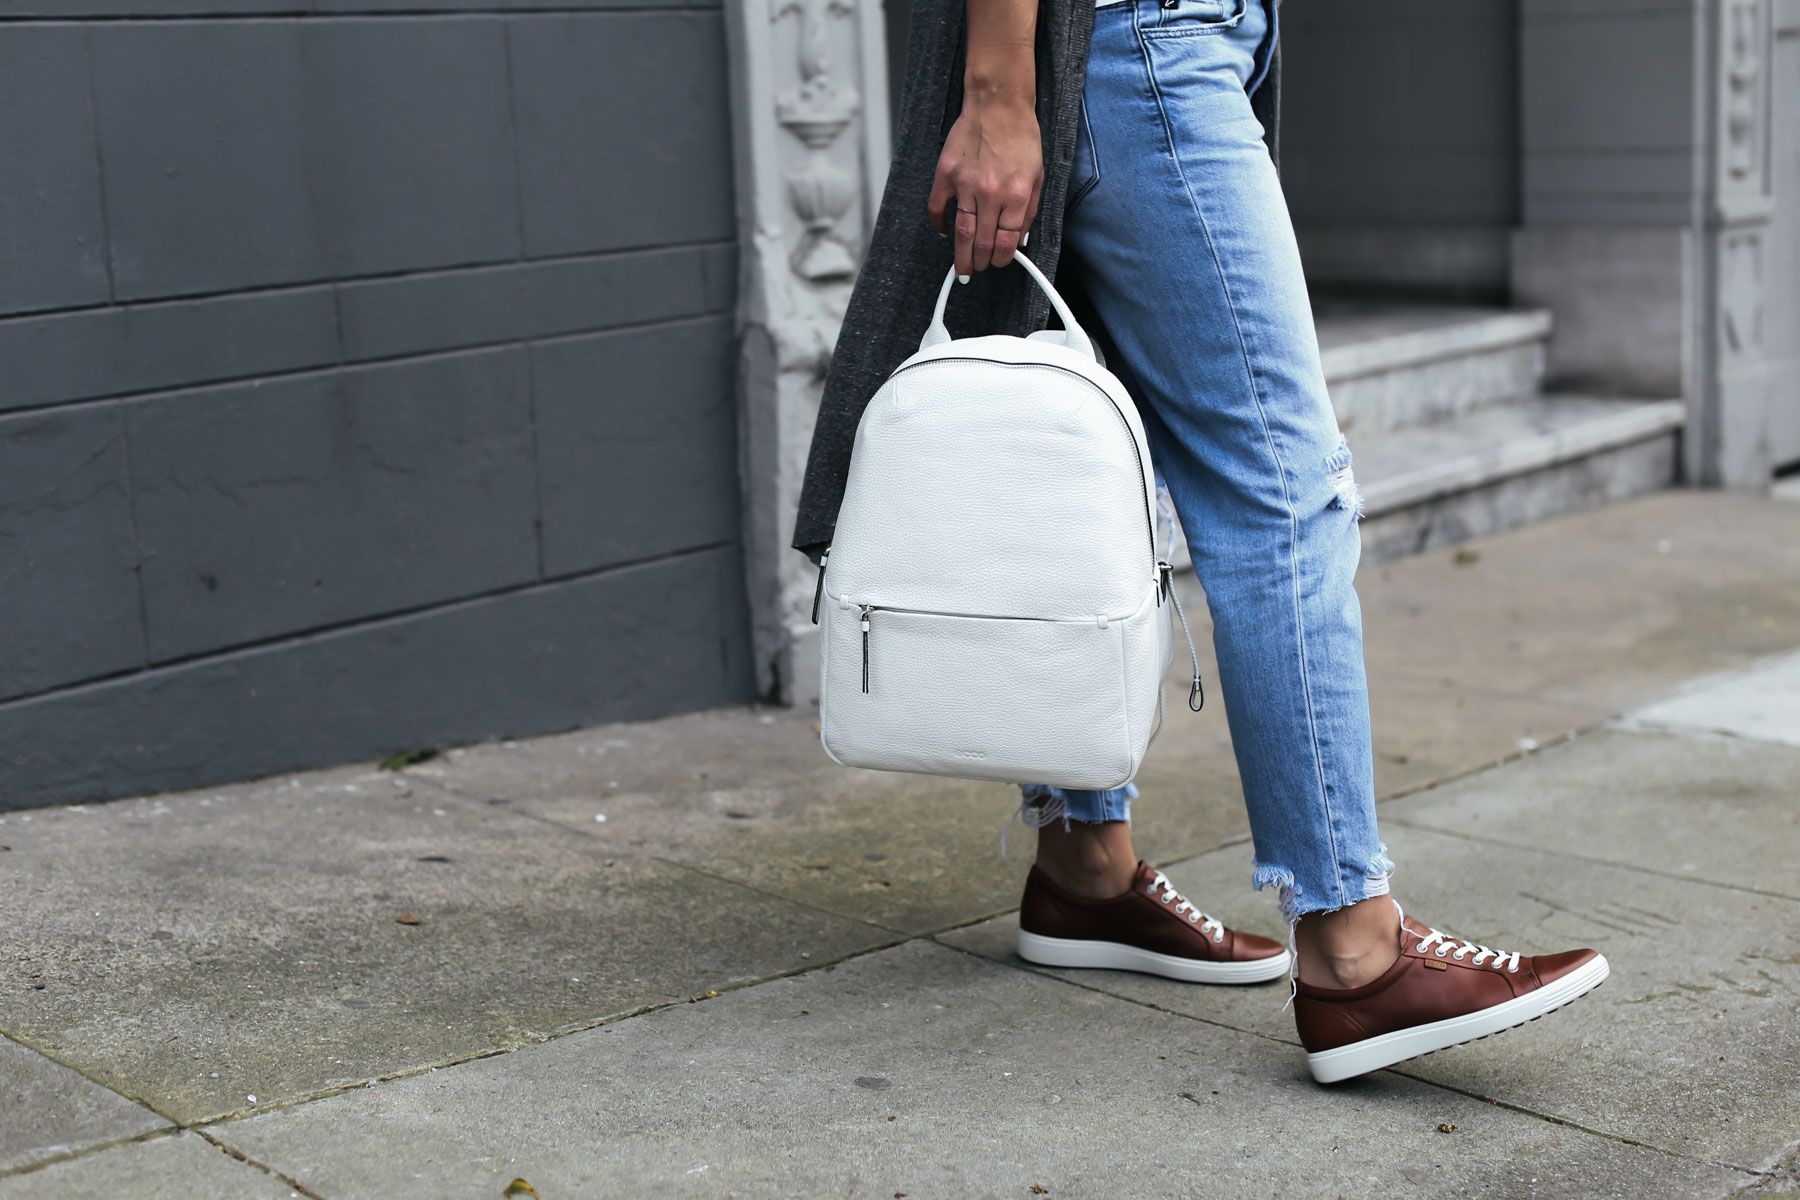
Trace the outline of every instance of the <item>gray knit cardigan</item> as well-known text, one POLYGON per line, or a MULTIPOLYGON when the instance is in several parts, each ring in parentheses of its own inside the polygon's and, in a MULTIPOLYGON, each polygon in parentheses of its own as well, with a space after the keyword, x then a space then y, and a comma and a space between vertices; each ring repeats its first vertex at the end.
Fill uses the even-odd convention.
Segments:
MULTIPOLYGON (((793 545, 816 562, 832 540, 857 428, 865 406, 895 367, 918 349, 940 286, 953 261, 951 242, 930 227, 926 205, 943 143, 962 106, 965 0, 913 0, 907 61, 895 152, 866 256, 853 290, 828 371, 800 497, 793 545)), ((1044 183, 1027 254, 1053 280, 1061 248, 1064 207, 1075 145, 1094 11, 1093 0, 1040 0, 1036 39, 1037 113, 1043 140, 1044 183)), ((958 335, 1009 333, 1020 336, 1047 325, 1049 302, 1022 271, 979 271, 968 285, 952 289, 946 322, 958 335)), ((1251 98, 1273 155, 1277 153, 1280 59, 1275 49, 1266 79, 1251 98)), ((1057 286, 1104 353, 1108 340, 1072 279, 1057 286)))

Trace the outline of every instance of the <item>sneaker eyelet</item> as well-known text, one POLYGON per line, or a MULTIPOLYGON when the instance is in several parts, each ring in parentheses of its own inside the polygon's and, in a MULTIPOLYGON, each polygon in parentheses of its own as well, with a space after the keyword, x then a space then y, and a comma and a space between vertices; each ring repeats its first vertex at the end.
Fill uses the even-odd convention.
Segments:
POLYGON ((1449 947, 1440 946, 1435 953, 1436 957, 1442 958, 1446 956, 1449 947))

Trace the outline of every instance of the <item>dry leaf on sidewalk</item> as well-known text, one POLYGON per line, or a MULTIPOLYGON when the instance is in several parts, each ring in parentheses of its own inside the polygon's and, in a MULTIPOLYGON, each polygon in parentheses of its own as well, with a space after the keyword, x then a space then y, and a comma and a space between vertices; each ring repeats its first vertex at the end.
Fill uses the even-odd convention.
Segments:
POLYGON ((503 1198, 526 1197, 532 1200, 541 1200, 539 1194, 531 1184, 522 1178, 514 1178, 503 1193, 503 1198))
POLYGON ((422 918, 410 913, 402 913, 395 916, 395 921, 400 924, 412 926, 422 924, 422 918))

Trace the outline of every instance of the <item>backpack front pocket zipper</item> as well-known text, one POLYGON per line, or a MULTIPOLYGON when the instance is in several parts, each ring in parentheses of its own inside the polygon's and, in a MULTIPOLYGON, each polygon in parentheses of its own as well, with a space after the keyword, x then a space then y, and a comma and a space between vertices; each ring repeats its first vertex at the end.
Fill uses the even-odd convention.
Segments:
POLYGON ((846 596, 841 602, 845 608, 855 607, 859 614, 861 648, 861 689, 864 694, 870 694, 872 614, 878 611, 900 616, 975 621, 1021 623, 1036 625, 1092 626, 1105 631, 1113 622, 1123 618, 1110 618, 1102 614, 1092 618, 1055 618, 1004 616, 933 611, 850 602, 846 596))
MULTIPOLYGON (((861 692, 870 695, 872 614, 877 611, 912 617, 1050 625, 1090 625, 1105 631, 1112 622, 1126 618, 1110 618, 1103 614, 1090 618, 1054 618, 1003 616, 947 612, 855 603, 846 596, 839 600, 841 607, 858 609, 861 647, 861 692)), ((1153 600, 1158 609, 1166 598, 1172 601, 1190 652, 1193 671, 1188 703, 1191 711, 1200 712, 1205 704, 1198 654, 1178 597, 1174 595, 1171 564, 1159 560, 1153 600)))
POLYGON ((870 691, 869 680, 870 663, 869 651, 871 624, 870 615, 874 606, 862 605, 861 610, 862 671, 862 692, 867 695, 870 691))
POLYGON ((825 596, 820 664, 822 742, 835 760, 848 765, 1016 781, 1032 779, 1074 787, 1116 787, 1131 771, 1134 743, 1146 740, 1157 718, 1161 678, 1167 664, 1167 607, 1157 607, 1154 581, 1148 578, 1136 612, 1057 617, 976 614, 887 606, 868 593, 825 596))

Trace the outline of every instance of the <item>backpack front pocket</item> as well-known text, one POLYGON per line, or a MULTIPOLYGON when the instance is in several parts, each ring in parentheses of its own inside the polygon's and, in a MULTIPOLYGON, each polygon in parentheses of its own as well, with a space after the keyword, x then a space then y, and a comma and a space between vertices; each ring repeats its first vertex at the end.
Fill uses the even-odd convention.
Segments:
POLYGON ((827 600, 821 651, 822 742, 835 761, 854 766, 1094 789, 1122 786, 1134 768, 1132 717, 1125 696, 1124 621, 1103 619, 1055 620, 937 613, 827 600))

